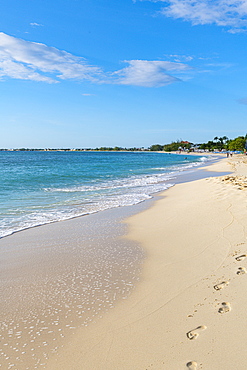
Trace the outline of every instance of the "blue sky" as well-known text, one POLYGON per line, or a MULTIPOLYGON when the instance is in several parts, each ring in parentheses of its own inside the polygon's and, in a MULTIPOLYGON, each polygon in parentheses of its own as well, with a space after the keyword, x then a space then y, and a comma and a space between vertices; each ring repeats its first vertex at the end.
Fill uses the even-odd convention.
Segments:
POLYGON ((0 92, 0 148, 37 147, 42 148, 59 147, 83 148, 100 146, 147 147, 156 143, 164 144, 178 139, 187 140, 197 143, 225 135, 231 138, 247 133, 247 0, 171 0, 167 1, 97 0, 22 0, 10 0, 0 3, 0 92))

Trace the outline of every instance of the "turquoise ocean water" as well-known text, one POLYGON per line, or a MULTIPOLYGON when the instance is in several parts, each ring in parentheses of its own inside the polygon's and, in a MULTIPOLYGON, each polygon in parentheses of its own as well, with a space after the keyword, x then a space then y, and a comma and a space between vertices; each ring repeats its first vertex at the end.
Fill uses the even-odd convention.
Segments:
POLYGON ((185 171, 191 171, 211 158, 163 153, 141 152, 75 152, 1 151, 0 156, 0 172, 1 176, 0 191, 0 237, 6 236, 18 231, 31 227, 101 211, 107 209, 116 207, 136 204, 152 197, 154 193, 167 189, 174 184, 174 179, 185 171))

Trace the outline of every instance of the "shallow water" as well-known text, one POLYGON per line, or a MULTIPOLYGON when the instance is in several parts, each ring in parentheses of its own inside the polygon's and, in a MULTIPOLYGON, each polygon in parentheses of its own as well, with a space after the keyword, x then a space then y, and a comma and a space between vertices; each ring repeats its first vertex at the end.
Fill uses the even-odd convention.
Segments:
POLYGON ((196 167, 209 160, 211 158, 161 153, 123 152, 117 153, 99 152, 0 152, 0 171, 1 175, 0 192, 0 237, 31 227, 93 213, 116 207, 136 204, 150 198, 155 193, 166 189, 174 184, 174 179, 181 174, 196 167))

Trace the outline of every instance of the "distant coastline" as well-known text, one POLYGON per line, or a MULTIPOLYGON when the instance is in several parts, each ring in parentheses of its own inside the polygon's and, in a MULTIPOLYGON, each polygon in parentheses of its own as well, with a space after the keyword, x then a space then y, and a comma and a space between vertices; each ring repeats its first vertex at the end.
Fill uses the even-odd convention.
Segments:
POLYGON ((24 148, 26 147, 18 148, 0 148, 0 151, 44 151, 81 152, 89 151, 106 152, 172 152, 184 152, 188 153, 193 152, 201 153, 210 152, 225 152, 229 151, 236 152, 245 152, 247 149, 247 134, 244 136, 240 136, 234 139, 230 139, 226 136, 220 137, 216 137, 212 140, 205 143, 199 143, 195 144, 188 141, 178 140, 169 144, 154 144, 146 148, 144 146, 140 147, 131 147, 129 148, 117 146, 111 147, 101 146, 103 147, 89 148, 24 148))

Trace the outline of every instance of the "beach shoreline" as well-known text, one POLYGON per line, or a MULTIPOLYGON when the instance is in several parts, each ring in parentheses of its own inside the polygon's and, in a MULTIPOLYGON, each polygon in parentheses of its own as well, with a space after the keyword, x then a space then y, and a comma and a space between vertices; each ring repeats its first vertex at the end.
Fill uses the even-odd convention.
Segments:
MULTIPOLYGON (((238 176, 247 175, 245 157, 237 156, 232 159, 224 159, 197 170, 190 175, 184 175, 176 181, 176 185, 160 194, 156 194, 153 199, 129 208, 105 211, 98 214, 43 226, 15 234, 0 241, 6 252, 12 243, 9 254, 18 252, 23 257, 16 266, 8 266, 3 273, 13 282, 23 274, 30 275, 30 286, 34 286, 32 279, 39 283, 38 288, 36 305, 47 306, 47 292, 51 297, 51 292, 65 296, 52 314, 54 320, 50 324, 59 325, 60 334, 53 330, 52 339, 56 345, 52 354, 45 351, 51 343, 51 337, 40 324, 33 330, 31 322, 29 335, 35 329, 38 333, 32 341, 38 345, 40 354, 44 354, 44 361, 36 362, 36 368, 57 369, 110 369, 185 369, 214 368, 220 356, 205 356, 205 352, 213 351, 210 345, 221 338, 208 336, 209 330, 198 329, 199 339, 195 341, 188 338, 190 331, 201 326, 212 326, 219 331, 219 317, 230 317, 231 312, 227 315, 219 315, 218 310, 225 309, 216 296, 233 289, 235 295, 234 279, 239 286, 239 276, 244 274, 244 266, 239 275, 231 271, 233 278, 225 277, 227 288, 217 290, 212 287, 223 282, 223 272, 218 278, 216 274, 222 267, 224 274, 230 265, 233 270, 239 262, 234 260, 233 253, 244 254, 245 245, 243 232, 239 237, 234 229, 227 242, 225 237, 218 235, 232 224, 232 214, 229 210, 229 204, 236 198, 237 217, 242 217, 238 210, 239 201, 242 205, 244 191, 238 192, 243 180, 240 176, 237 182, 228 174, 234 170, 238 176), (93 236, 92 222, 96 223, 98 241, 92 249, 98 253, 97 264, 105 260, 105 273, 112 267, 105 259, 113 255, 113 264, 130 255, 130 280, 122 275, 127 265, 108 291, 125 287, 129 289, 125 297, 110 301, 105 310, 99 316, 95 315, 95 306, 89 305, 93 315, 86 325, 76 328, 70 319, 71 304, 78 305, 81 294, 78 288, 87 274, 78 263, 82 257, 80 250, 82 244, 81 233, 82 227, 89 230, 89 241, 93 236), (33 247, 33 241, 38 237, 43 242, 38 254, 33 247), (60 275, 60 280, 54 280, 58 286, 52 287, 53 273, 60 275), (235 243, 241 246, 230 252, 230 245, 235 243), (52 245, 53 239, 59 237, 59 245, 52 245), (199 348, 204 335, 207 341, 199 348), (230 258, 228 265, 223 267, 223 262, 230 258), (66 271, 66 279, 58 270, 66 271), (226 181, 220 181, 223 174, 226 181), (125 251, 121 257, 121 249, 125 251), (209 313, 217 316, 212 318, 209 313), (64 339, 60 338, 61 332, 64 339), (205 311, 207 305, 209 310, 205 311)), ((22 301, 26 300, 30 307, 34 298, 23 291, 22 301)), ((230 370, 234 361, 234 356, 221 367, 230 370)), ((32 350, 26 336, 23 353, 28 349, 32 350)), ((11 286, 13 303, 18 296, 11 286)), ((98 273, 86 266, 92 276, 98 273)), ((244 365, 239 360, 238 369, 245 369, 244 365)), ((8 328, 10 338, 14 333, 12 328, 8 328)), ((28 362, 23 363, 21 369, 28 368, 28 362)), ((88 259, 94 264, 95 254, 88 259)), ((243 287, 237 286, 238 296, 243 287)), ((41 315, 36 315, 36 319, 41 321, 41 315)), ((233 305, 230 301, 229 312, 233 305)))
MULTIPOLYGON (((126 220, 129 230, 126 238, 140 242, 146 253, 147 257, 144 262, 140 281, 131 295, 125 302, 121 302, 101 320, 85 331, 79 330, 74 337, 55 358, 48 362, 47 369, 141 369, 223 369, 228 370, 235 368, 245 370, 247 361, 244 349, 246 340, 244 287, 246 279, 244 261, 247 250, 246 234, 244 229, 247 225, 244 217, 245 207, 245 191, 233 182, 234 176, 229 174, 223 182, 221 177, 210 178, 179 184, 163 193, 162 198, 157 200, 149 209, 132 216, 126 220)), ((230 171, 234 168, 246 168, 245 158, 240 159, 234 158, 230 167, 226 159, 211 166, 210 170, 230 171)))

